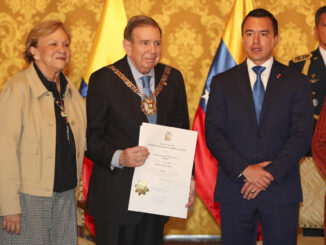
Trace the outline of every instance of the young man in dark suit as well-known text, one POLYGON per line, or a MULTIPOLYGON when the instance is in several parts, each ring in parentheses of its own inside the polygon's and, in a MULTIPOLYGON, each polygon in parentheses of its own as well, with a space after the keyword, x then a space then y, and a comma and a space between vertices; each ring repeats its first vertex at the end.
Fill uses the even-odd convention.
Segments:
MULTIPOLYGON (((88 146, 87 154, 94 164, 89 186, 87 202, 87 208, 89 212, 95 219, 96 243, 106 245, 158 245, 162 243, 164 225, 167 221, 168 217, 137 212, 128 211, 128 205, 132 179, 134 168, 142 165, 150 154, 145 147, 138 146, 139 129, 143 122, 147 122, 180 128, 189 129, 189 122, 186 95, 183 77, 179 71, 169 66, 159 63, 161 52, 161 30, 158 24, 152 18, 145 16, 134 16, 129 20, 124 32, 124 38, 123 45, 127 55, 112 65, 102 68, 91 75, 87 99, 87 118, 88 122, 87 133, 88 146)), ((195 189, 195 183, 192 179, 190 196, 188 206, 194 201, 195 189)))
POLYGON ((255 9, 248 14, 242 24, 242 42, 248 58, 245 62, 221 74, 215 76, 212 81, 206 115, 206 140, 208 148, 219 163, 219 168, 214 197, 216 202, 220 202, 222 241, 223 245, 255 245, 259 220, 261 225, 264 245, 296 245, 299 204, 302 200, 299 167, 298 163, 309 147, 312 135, 312 106, 308 80, 302 75, 277 62, 273 57, 273 50, 278 41, 278 26, 277 21, 271 13, 263 9, 255 9))

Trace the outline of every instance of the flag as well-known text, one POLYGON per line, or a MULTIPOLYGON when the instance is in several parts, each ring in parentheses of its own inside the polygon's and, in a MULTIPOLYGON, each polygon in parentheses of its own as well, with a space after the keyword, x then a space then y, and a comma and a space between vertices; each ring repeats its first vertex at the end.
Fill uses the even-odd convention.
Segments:
POLYGON ((123 3, 123 0, 106 0, 93 42, 87 64, 80 87, 80 92, 83 97, 86 97, 87 94, 88 82, 91 74, 95 71, 122 58, 125 54, 122 43, 123 43, 123 35, 124 29, 127 23, 127 19, 123 3))
MULTIPOLYGON (((106 0, 93 42, 85 71, 80 87, 80 92, 83 97, 87 96, 88 82, 91 74, 102 67, 115 62, 123 57, 125 53, 123 47, 123 35, 124 29, 127 23, 127 19, 123 3, 123 0, 106 0)), ((83 178, 83 194, 84 200, 86 203, 89 181, 93 165, 91 161, 85 157, 84 160, 82 172, 83 178)), ((85 211, 84 216, 86 225, 93 235, 95 236, 95 232, 94 221, 92 217, 88 215, 87 211, 85 211)))
POLYGON ((244 61, 246 56, 242 48, 242 42, 241 25, 244 18, 253 8, 251 0, 235 0, 234 4, 227 22, 225 28, 223 35, 209 71, 206 82, 200 102, 194 118, 193 126, 193 130, 198 131, 198 140, 195 155, 195 176, 197 193, 216 220, 220 224, 219 204, 214 202, 214 192, 218 168, 216 159, 212 155, 207 148, 205 137, 205 115, 207 102, 209 97, 210 87, 212 77, 229 69, 244 61))

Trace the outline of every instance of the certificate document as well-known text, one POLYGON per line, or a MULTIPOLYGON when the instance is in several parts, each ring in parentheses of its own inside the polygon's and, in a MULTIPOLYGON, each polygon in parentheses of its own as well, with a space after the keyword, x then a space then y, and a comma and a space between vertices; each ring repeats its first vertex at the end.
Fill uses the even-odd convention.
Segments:
POLYGON ((188 201, 190 189, 190 184, 195 150, 197 138, 197 132, 189 130, 182 129, 158 125, 145 123, 140 127, 139 146, 146 146, 150 154, 143 165, 135 168, 132 183, 128 210, 183 218, 187 218, 187 209, 185 206, 188 201))

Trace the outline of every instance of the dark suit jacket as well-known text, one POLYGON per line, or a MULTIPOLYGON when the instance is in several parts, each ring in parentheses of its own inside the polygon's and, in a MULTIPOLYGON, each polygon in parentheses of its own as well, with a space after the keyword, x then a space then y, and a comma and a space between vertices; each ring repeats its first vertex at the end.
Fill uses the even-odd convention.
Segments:
POLYGON ((271 173, 275 180, 267 189, 259 194, 257 198, 272 202, 302 202, 302 194, 298 162, 309 147, 312 135, 312 107, 309 83, 305 76, 292 70, 276 61, 274 61, 267 87, 262 108, 259 127, 257 124, 251 87, 246 62, 239 65, 221 74, 215 76, 212 80, 209 99, 207 107, 205 124, 206 130, 206 140, 208 148, 219 163, 219 168, 215 193, 215 201, 228 202, 234 202, 242 200, 241 189, 244 183, 239 176, 248 165, 266 161, 273 161, 265 169, 271 173))
MULTIPOLYGON (((87 140, 88 144, 87 155, 93 162, 94 166, 90 180, 87 202, 87 208, 89 212, 93 217, 107 220, 111 223, 116 223, 133 224, 140 220, 142 213, 132 212, 127 211, 131 184, 134 168, 115 168, 111 170, 110 165, 114 152, 119 149, 123 150, 126 148, 133 147, 138 145, 139 130, 142 122, 148 122, 146 116, 142 113, 140 105, 142 99, 125 85, 122 80, 107 67, 103 67, 91 75, 89 85, 87 99, 87 118, 88 122, 87 133, 87 140)), ((189 125, 188 113, 186 95, 184 83, 182 75, 178 70, 172 68, 166 84, 157 98, 157 124, 188 129, 189 125)), ((126 58, 125 57, 114 64, 129 80, 136 84, 126 58)), ((163 64, 158 64, 155 68, 155 87, 161 79, 165 67, 163 64)))
POLYGON ((314 102, 314 126, 315 126, 323 105, 326 93, 326 68, 323 59, 319 50, 319 47, 310 54, 301 56, 295 58, 289 62, 289 67, 299 72, 302 72, 305 64, 308 62, 310 62, 307 74, 306 74, 310 80, 311 89, 312 93, 312 98, 314 102))

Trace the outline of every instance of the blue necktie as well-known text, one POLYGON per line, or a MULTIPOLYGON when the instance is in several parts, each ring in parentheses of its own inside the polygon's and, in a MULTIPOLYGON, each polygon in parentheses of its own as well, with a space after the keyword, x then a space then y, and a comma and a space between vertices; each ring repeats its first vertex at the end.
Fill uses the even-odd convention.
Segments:
POLYGON ((140 78, 142 81, 143 88, 143 92, 146 96, 150 96, 151 93, 150 88, 150 82, 151 76, 147 75, 148 76, 143 76, 140 78))
POLYGON ((264 98, 265 91, 264 86, 262 82, 261 76, 262 72, 267 68, 263 66, 255 66, 251 69, 257 74, 257 78, 253 88, 253 97, 255 106, 257 123, 259 126, 259 122, 261 111, 264 98))
MULTIPOLYGON (((143 89, 143 93, 147 96, 150 96, 151 94, 150 86, 150 82, 151 76, 147 75, 146 76, 142 76, 140 79, 142 80, 143 89)), ((152 116, 147 115, 147 118, 149 123, 156 124, 157 120, 157 114, 156 114, 152 116)))

